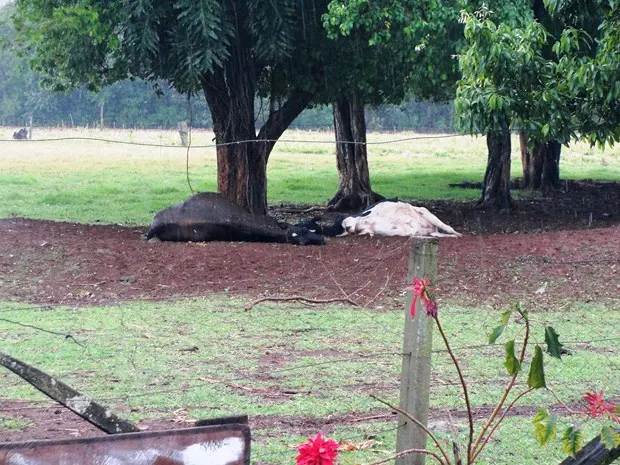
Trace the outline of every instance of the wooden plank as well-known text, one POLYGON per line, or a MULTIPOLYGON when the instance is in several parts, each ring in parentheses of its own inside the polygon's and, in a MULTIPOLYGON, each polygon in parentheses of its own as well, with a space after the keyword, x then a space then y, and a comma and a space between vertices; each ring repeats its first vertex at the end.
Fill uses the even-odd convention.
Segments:
POLYGON ((569 457, 562 461, 560 465, 605 465, 615 463, 620 457, 620 446, 610 450, 605 447, 600 441, 600 437, 599 435, 587 444, 577 453, 576 457, 569 457))
POLYGON ((49 397, 58 402, 106 433, 111 434, 134 432, 140 431, 135 425, 118 417, 108 409, 59 380, 38 369, 27 364, 0 351, 0 364, 19 376, 49 397))
POLYGON ((98 465, 104 464, 125 465, 192 465, 197 464, 222 465, 250 465, 250 427, 244 424, 231 424, 227 425, 199 427, 168 431, 129 433, 90 438, 0 444, 0 465, 20 464, 25 465, 98 465))
MULTIPOLYGON (((411 319, 410 312, 412 293, 409 293, 405 310, 405 324, 403 350, 403 360, 400 399, 400 408, 412 415, 424 425, 427 426, 430 388, 433 319, 427 316, 422 305, 418 306, 415 318, 411 319)), ((436 239, 414 239, 409 260, 409 269, 407 283, 411 284, 413 277, 430 279, 433 283, 436 279, 438 244, 436 239)), ((425 449, 427 437, 425 431, 400 414, 396 446, 396 453, 411 449, 425 449)), ((410 454, 396 458, 396 465, 423 465, 425 461, 425 454, 410 454)))

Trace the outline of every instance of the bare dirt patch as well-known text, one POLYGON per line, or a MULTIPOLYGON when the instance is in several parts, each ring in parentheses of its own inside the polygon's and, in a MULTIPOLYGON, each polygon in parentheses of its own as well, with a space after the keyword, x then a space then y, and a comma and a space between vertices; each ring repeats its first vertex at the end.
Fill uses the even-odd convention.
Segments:
MULTIPOLYGON (((410 246, 409 238, 333 237, 325 247, 301 247, 279 244, 233 243, 147 243, 140 238, 145 229, 105 225, 89 225, 9 218, 0 220, 0 299, 44 304, 93 305, 136 299, 160 300, 168 298, 217 294, 238 295, 249 301, 259 297, 301 295, 309 298, 324 299, 349 297, 360 305, 374 307, 387 305, 401 297, 410 246)), ((441 239, 439 264, 440 294, 446 300, 458 299, 461 303, 503 305, 516 299, 535 300, 540 308, 554 308, 568 299, 584 301, 619 298, 620 284, 620 184, 611 183, 571 182, 566 193, 517 202, 519 207, 511 214, 476 210, 470 202, 434 202, 425 204, 443 220, 465 234, 461 239, 441 239)))

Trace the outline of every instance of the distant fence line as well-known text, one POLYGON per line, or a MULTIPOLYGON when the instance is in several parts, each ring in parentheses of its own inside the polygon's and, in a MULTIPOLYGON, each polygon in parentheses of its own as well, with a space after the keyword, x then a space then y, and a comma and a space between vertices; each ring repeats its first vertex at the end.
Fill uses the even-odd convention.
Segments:
MULTIPOLYGON (((363 142, 340 140, 333 140, 329 141, 323 140, 302 140, 280 139, 258 139, 237 141, 219 144, 197 145, 191 145, 191 148, 214 148, 239 144, 280 142, 284 143, 327 144, 336 144, 373 145, 384 145, 414 140, 433 139, 441 139, 468 136, 465 134, 446 134, 444 135, 414 136, 384 141, 363 142)), ((8 139, 0 139, 0 142, 23 143, 47 142, 70 141, 89 141, 150 147, 171 148, 177 148, 188 149, 180 145, 146 143, 99 138, 81 137, 64 137, 60 138, 50 138, 26 140, 8 139)))

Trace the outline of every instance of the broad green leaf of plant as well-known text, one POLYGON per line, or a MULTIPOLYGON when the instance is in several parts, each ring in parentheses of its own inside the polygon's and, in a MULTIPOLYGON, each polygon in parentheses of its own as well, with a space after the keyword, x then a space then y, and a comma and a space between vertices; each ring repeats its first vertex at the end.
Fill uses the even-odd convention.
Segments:
POLYGON ((541 348, 537 345, 535 348, 535 354, 531 364, 528 379, 528 387, 535 389, 542 388, 546 387, 545 376, 544 372, 543 359, 543 353, 541 348))
POLYGON ((612 449, 620 445, 620 434, 614 428, 609 426, 602 427, 602 430, 600 436, 602 444, 608 449, 612 449))
POLYGON ((515 357, 515 341, 510 339, 505 345, 506 356, 506 360, 504 364, 508 371, 512 375, 516 375, 520 371, 521 367, 519 360, 515 357))
POLYGON ((556 358, 561 359, 561 349, 563 345, 559 341, 559 334, 555 331, 553 327, 547 326, 545 329, 545 342, 547 346, 547 351, 551 356, 556 358))
POLYGON ((536 438, 540 445, 544 445, 548 443, 556 437, 558 428, 557 421, 557 417, 554 415, 550 415, 546 408, 541 408, 533 418, 534 432, 536 438))
POLYGON ((509 321, 510 315, 512 314, 512 310, 508 310, 502 313, 501 322, 500 326, 496 327, 493 331, 489 337, 489 344, 494 344, 504 331, 509 321))
POLYGON ((577 453, 582 448, 583 440, 583 434, 579 430, 572 426, 569 426, 565 431, 562 437, 563 451, 568 454, 574 457, 577 453))
POLYGON ((515 304, 515 311, 516 311, 527 321, 529 321, 529 314, 527 310, 524 307, 522 302, 517 302, 519 303, 515 304))

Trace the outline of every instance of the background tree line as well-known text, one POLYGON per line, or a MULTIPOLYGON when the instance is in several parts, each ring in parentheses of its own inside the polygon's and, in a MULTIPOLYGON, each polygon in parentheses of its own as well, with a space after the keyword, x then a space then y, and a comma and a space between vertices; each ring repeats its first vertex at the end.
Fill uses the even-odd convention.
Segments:
MULTIPOLYGON (((176 128, 178 121, 192 119, 194 127, 212 128, 212 120, 204 95, 195 95, 188 104, 187 95, 182 95, 164 81, 153 83, 142 80, 124 80, 108 85, 101 90, 93 92, 84 87, 68 92, 55 92, 39 87, 40 75, 30 69, 26 59, 18 57, 5 46, 15 41, 15 32, 10 20, 14 6, 8 5, 0 9, 0 45, 5 45, 0 48, 0 126, 25 126, 31 112, 36 126, 94 127, 100 125, 100 113, 103 106, 104 126, 114 128, 176 128)), ((365 109, 368 129, 375 131, 413 130, 431 132, 451 132, 455 131, 453 105, 428 102, 418 102, 412 99, 398 105, 387 104, 365 109)), ((323 105, 305 110, 294 121, 290 127, 300 129, 333 129, 333 118, 331 105, 323 105)), ((256 120, 264 120, 268 107, 268 101, 256 100, 256 120)))
POLYGON ((106 106, 114 107, 113 85, 123 86, 127 78, 145 81, 172 100, 175 90, 181 95, 203 96, 209 111, 217 144, 217 190, 248 211, 266 213, 266 167, 274 144, 287 128, 299 126, 309 108, 333 122, 337 140, 354 142, 336 144, 336 159, 341 186, 327 206, 337 206, 347 198, 355 208, 367 205, 381 196, 371 190, 365 142, 367 127, 380 120, 390 129, 401 129, 408 116, 415 118, 414 107, 399 114, 398 125, 391 119, 388 104, 400 105, 409 98, 437 102, 456 101, 457 126, 466 133, 486 135, 489 155, 479 205, 510 210, 510 132, 520 129, 526 187, 554 190, 559 184, 560 146, 578 138, 602 146, 620 141, 620 34, 620 8, 615 0, 520 0, 483 2, 476 0, 377 0, 249 1, 179 0, 172 3, 149 0, 128 0, 124 2, 15 0, 16 9, 6 33, 15 32, 14 50, 28 61, 43 87, 55 91, 93 92, 94 106, 105 122, 106 106))

